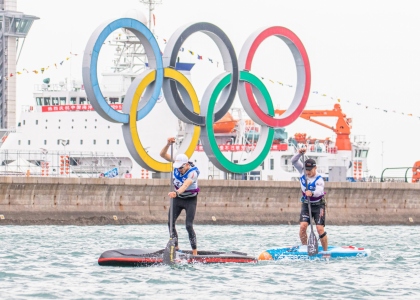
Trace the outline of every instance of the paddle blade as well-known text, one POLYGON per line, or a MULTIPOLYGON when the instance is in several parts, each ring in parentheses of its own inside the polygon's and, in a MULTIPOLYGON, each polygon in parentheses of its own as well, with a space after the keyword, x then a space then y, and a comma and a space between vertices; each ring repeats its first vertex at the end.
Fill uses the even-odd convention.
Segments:
POLYGON ((167 244, 163 254, 163 263, 169 265, 173 265, 175 262, 175 238, 170 238, 167 244))
POLYGON ((309 236, 308 243, 308 248, 307 246, 308 252, 308 256, 313 256, 317 254, 318 254, 318 241, 313 231, 312 230, 309 236))

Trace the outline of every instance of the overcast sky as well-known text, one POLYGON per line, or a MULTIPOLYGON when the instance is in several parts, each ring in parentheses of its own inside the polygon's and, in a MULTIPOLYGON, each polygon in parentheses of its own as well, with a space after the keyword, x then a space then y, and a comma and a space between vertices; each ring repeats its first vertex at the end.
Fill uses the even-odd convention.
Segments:
MULTIPOLYGON (((203 1, 199 0, 164 0, 154 11, 156 18, 155 32, 162 47, 164 43, 177 28, 185 23, 205 21, 219 26, 230 38, 238 55, 245 40, 256 29, 267 26, 285 26, 299 36, 306 49, 310 60, 312 77, 311 95, 306 109, 331 109, 339 97, 343 109, 353 120, 352 136, 364 135, 371 148, 368 161, 371 175, 379 176, 383 167, 411 167, 420 157, 420 142, 419 138, 420 120, 419 90, 420 74, 420 20, 418 13, 420 6, 416 1, 348 1, 244 0, 240 1, 226 0, 203 1)), ((18 10, 40 17, 34 24, 26 40, 20 56, 17 71, 25 69, 31 71, 18 76, 18 100, 20 104, 31 104, 33 85, 42 82, 43 78, 50 77, 52 82, 59 82, 66 77, 81 80, 81 69, 82 55, 88 39, 97 26, 105 20, 121 16, 130 9, 139 8, 147 15, 146 7, 137 0, 104 1, 96 0, 83 1, 31 0, 18 0, 18 10), (44 74, 35 75, 32 70, 50 67, 44 74), (55 68, 54 64, 64 60, 63 65, 55 68)), ((277 107, 286 108, 290 101, 294 91, 293 87, 297 81, 291 55, 279 39, 269 38, 258 51, 253 66, 253 71, 256 75, 263 76, 277 107), (271 83, 268 79, 286 83, 282 86, 271 83)), ((195 57, 184 54, 184 59, 196 63, 192 73, 192 80, 200 95, 206 85, 221 69, 207 60, 199 61, 195 57)), ((216 61, 221 57, 207 36, 197 34, 186 41, 185 48, 216 61)), ((330 130, 301 119, 287 128, 290 137, 296 132, 304 132, 316 138, 335 137, 330 130)), ((318 119, 333 126, 335 121, 318 119)))

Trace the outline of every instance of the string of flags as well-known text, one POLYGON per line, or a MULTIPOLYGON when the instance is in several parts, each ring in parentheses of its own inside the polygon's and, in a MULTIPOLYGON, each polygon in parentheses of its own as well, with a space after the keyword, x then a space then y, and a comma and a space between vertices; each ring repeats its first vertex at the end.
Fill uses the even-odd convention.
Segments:
POLYGON ((75 56, 79 56, 78 55, 77 53, 70 52, 70 55, 65 57, 65 58, 58 62, 56 62, 45 67, 43 67, 31 70, 24 68, 20 71, 16 71, 16 73, 11 73, 6 76, 5 75, 5 80, 7 80, 12 77, 16 75, 29 74, 27 73, 42 74, 50 69, 57 69, 62 66, 65 62, 71 59, 71 57, 75 56))
MULTIPOLYGON (((391 113, 400 114, 405 116, 418 118, 420 121, 420 116, 415 116, 411 113, 406 113, 395 110, 385 109, 378 107, 367 105, 361 102, 356 102, 349 100, 342 100, 341 98, 330 96, 328 94, 317 91, 313 91, 310 93, 325 97, 337 102, 345 102, 357 105, 366 109, 373 109, 387 113, 391 113)), ((69 60, 74 56, 78 56, 77 53, 70 52, 70 55, 65 57, 64 59, 59 62, 56 62, 45 67, 42 67, 38 69, 30 70, 23 68, 22 71, 17 71, 16 74, 11 73, 4 79, 8 80, 8 78, 26 73, 42 74, 50 69, 57 69, 62 66, 65 62, 69 60)), ((213 58, 207 57, 206 58, 202 55, 198 54, 194 51, 181 47, 179 51, 188 53, 195 59, 203 61, 207 61, 213 64, 217 67, 219 67, 219 61, 214 60, 213 58)), ((278 85, 282 87, 294 88, 295 86, 284 82, 260 76, 261 80, 270 82, 271 84, 278 85)), ((165 45, 167 43, 167 39, 161 39, 165 45)), ((160 39, 157 35, 155 39, 160 39)))
MULTIPOLYGON (((376 110, 381 111, 385 113, 392 113, 401 114, 406 116, 413 117, 414 115, 410 113, 399 112, 395 110, 384 109, 379 107, 373 107, 369 105, 366 105, 360 102, 356 102, 349 100, 344 100, 344 101, 337 97, 333 97, 326 94, 327 93, 322 93, 318 91, 312 91, 312 93, 325 97, 337 102, 345 102, 355 104, 366 109, 372 108, 376 110)), ((260 76, 263 81, 267 81, 273 84, 278 84, 279 86, 292 88, 296 86, 279 81, 260 76)), ((189 53, 198 60, 204 60, 203 56, 191 50, 187 50, 188 54, 189 53)), ((206 58, 210 63, 214 63, 213 58, 206 58)), ((179 51, 183 53, 186 49, 184 47, 181 47, 179 51)), ((216 60, 216 66, 219 67, 219 62, 216 60)), ((166 39, 162 39, 165 45, 167 41, 166 39)), ((415 116, 416 119, 417 117, 420 121, 420 116, 415 116)), ((159 39, 158 35, 156 38, 159 39)))

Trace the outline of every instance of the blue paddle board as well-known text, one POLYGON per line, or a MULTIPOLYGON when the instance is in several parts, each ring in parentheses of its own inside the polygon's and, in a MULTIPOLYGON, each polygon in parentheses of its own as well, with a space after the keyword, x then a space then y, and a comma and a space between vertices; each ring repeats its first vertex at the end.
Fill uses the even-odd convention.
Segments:
POLYGON ((345 258, 366 257, 371 254, 371 250, 353 246, 329 246, 327 251, 323 252, 322 246, 319 246, 319 254, 309 257, 308 254, 306 245, 302 245, 298 246, 289 247, 270 249, 265 251, 261 253, 258 259, 261 260, 278 260, 286 258, 291 259, 307 259, 340 258, 345 258))

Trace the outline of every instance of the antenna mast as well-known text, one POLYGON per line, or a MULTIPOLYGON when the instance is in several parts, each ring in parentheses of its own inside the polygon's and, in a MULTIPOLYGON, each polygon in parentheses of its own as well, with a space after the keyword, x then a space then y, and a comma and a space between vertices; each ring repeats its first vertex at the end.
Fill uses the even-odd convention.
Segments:
POLYGON ((154 25, 152 30, 152 22, 151 24, 152 16, 152 12, 155 8, 156 5, 161 4, 162 4, 162 0, 139 0, 139 2, 148 6, 149 16, 148 25, 149 29, 151 29, 154 34, 154 25))

